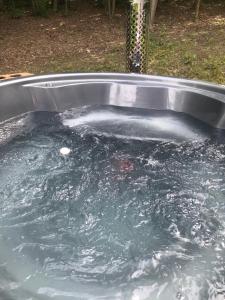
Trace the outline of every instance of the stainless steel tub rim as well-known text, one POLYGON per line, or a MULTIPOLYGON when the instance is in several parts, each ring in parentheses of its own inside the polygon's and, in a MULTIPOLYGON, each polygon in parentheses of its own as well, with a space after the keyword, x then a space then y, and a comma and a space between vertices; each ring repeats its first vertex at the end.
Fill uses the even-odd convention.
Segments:
POLYGON ((35 76, 4 81, 0 83, 0 122, 22 113, 33 111, 62 111, 76 107, 87 105, 112 105, 117 106, 179 112, 187 114, 216 128, 225 129, 225 87, 205 82, 165 77, 132 74, 110 73, 71 73, 66 74, 58 74, 35 76))

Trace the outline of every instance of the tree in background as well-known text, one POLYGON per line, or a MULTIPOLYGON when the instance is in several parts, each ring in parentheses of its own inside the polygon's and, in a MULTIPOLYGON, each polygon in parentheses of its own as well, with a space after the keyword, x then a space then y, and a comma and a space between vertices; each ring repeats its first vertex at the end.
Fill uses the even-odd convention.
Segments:
POLYGON ((150 26, 152 26, 154 22, 156 11, 158 3, 158 0, 150 0, 150 11, 151 9, 150 14, 150 26))
POLYGON ((201 0, 196 0, 196 4, 195 17, 196 22, 199 18, 200 4, 201 6, 201 0))
MULTIPOLYGON (((155 17, 157 8, 159 1, 160 0, 150 0, 150 5, 151 9, 150 16, 150 26, 152 26, 154 22, 155 17)), ((201 0, 193 0, 193 2, 192 6, 195 7, 195 20, 196 22, 199 18, 199 14, 200 10, 201 0)), ((166 0, 164 1, 168 2, 170 1, 166 0)))
POLYGON ((32 7, 33 13, 34 15, 47 16, 48 6, 48 0, 32 0, 32 7))
MULTIPOLYGON (((114 16, 116 8, 116 6, 125 4, 130 0, 68 0, 0 0, 0 8, 5 6, 5 10, 11 12, 12 16, 17 17, 22 16, 24 7, 28 7, 32 9, 34 15, 47 16, 49 9, 57 13, 62 7, 66 16, 71 8, 71 3, 76 3, 76 6, 80 6, 81 2, 86 2, 90 4, 100 5, 105 7, 105 11, 110 18, 114 16)), ((147 0, 151 2, 150 3, 151 10, 150 15, 150 25, 153 25, 158 6, 159 4, 162 5, 166 3, 177 3, 178 6, 183 0, 147 0)), ((203 1, 199 0, 190 0, 186 2, 187 4, 195 9, 195 20, 197 21, 199 17, 200 7, 203 1)), ((217 0, 212 0, 211 3, 213 4, 217 0)), ((207 0, 204 1, 207 2, 207 0)))
POLYGON ((63 2, 65 15, 68 15, 69 10, 70 6, 70 0, 58 1, 60 0, 54 0, 50 1, 50 2, 53 8, 53 11, 56 12, 58 11, 59 5, 60 4, 63 2))
POLYGON ((53 0, 53 11, 56 12, 57 12, 58 8, 58 0, 53 0))
POLYGON ((31 8, 33 12, 34 15, 46 16, 47 15, 48 5, 48 0, 0 0, 2 3, 2 7, 12 15, 12 17, 20 17, 23 15, 24 9, 25 8, 31 8))
POLYGON ((107 13, 110 18, 114 16, 115 12, 116 4, 116 0, 104 0, 104 5, 107 13))

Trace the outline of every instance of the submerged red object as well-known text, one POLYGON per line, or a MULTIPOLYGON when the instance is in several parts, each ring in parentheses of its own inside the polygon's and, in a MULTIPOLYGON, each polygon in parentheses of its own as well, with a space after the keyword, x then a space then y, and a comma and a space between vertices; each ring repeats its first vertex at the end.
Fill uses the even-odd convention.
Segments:
POLYGON ((120 161, 119 162, 119 169, 121 172, 128 173, 134 170, 134 166, 132 162, 128 160, 122 160, 120 161))
POLYGON ((129 173, 133 171, 134 169, 134 164, 128 159, 116 159, 116 163, 115 164, 116 170, 122 173, 129 173))

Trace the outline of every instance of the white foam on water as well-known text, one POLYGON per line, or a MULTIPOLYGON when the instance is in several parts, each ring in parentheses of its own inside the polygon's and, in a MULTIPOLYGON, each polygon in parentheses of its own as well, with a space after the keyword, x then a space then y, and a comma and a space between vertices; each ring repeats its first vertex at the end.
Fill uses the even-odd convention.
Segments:
POLYGON ((147 115, 141 116, 137 114, 129 115, 125 113, 108 111, 107 109, 98 111, 99 110, 89 111, 82 110, 81 114, 77 109, 74 111, 66 112, 61 114, 61 118, 63 125, 73 128, 84 126, 89 126, 89 128, 95 129, 100 134, 119 137, 122 138, 129 138, 141 140, 146 139, 158 140, 191 141, 203 141, 207 139, 207 135, 186 125, 178 118, 174 116, 164 115, 147 115), (183 130, 180 130, 181 126, 183 130))

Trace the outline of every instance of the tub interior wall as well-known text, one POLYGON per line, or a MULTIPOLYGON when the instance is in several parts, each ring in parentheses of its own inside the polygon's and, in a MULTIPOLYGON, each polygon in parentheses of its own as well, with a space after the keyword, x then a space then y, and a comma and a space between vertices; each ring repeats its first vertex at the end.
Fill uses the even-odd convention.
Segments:
POLYGON ((143 79, 142 77, 131 77, 132 81, 121 75, 122 79, 118 76, 104 79, 103 75, 92 78, 94 75, 80 79, 78 75, 71 76, 68 78, 62 78, 59 76, 54 78, 39 77, 27 80, 15 80, 11 82, 0 85, 0 122, 20 114, 32 111, 55 111, 60 112, 69 109, 89 105, 108 105, 160 110, 170 110, 185 113, 214 127, 225 129, 225 119, 224 115, 225 107, 225 91, 220 87, 206 85, 189 82, 185 83, 180 83, 171 79, 164 81, 149 77, 143 79))

